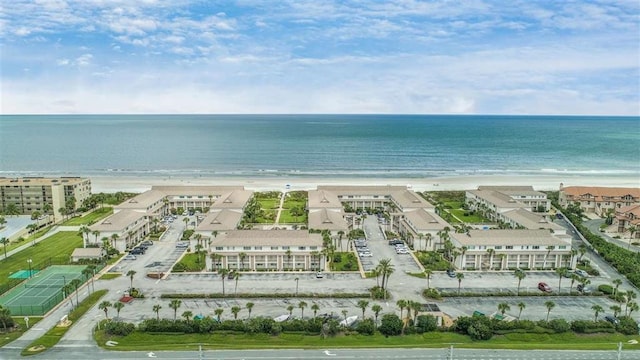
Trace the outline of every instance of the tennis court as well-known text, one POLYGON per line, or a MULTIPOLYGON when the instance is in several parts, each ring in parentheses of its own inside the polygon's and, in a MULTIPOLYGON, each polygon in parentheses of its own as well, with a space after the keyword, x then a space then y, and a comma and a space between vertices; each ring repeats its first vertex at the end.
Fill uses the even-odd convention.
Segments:
POLYGON ((34 274, 32 278, 17 286, 0 297, 0 304, 9 309, 14 316, 38 316, 43 315, 59 303, 64 299, 63 287, 75 279, 79 279, 83 282, 86 280, 82 274, 82 270, 87 266, 67 265, 55 265, 49 267, 34 274))

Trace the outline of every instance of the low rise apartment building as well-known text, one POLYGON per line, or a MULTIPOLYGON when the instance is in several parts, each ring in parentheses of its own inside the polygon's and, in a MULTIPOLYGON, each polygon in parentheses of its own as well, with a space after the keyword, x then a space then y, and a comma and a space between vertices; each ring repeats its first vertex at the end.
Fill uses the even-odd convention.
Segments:
POLYGON ((566 235, 555 235, 547 230, 522 230, 471 230, 466 233, 450 233, 450 239, 453 244, 461 253, 455 260, 455 266, 460 269, 467 270, 510 270, 518 268, 523 269, 553 269, 561 267, 575 268, 575 258, 571 254, 571 238, 566 235))
POLYGON ((235 230, 226 232, 212 239, 211 246, 212 254, 215 259, 214 268, 238 269, 248 271, 317 271, 325 269, 325 258, 323 254, 323 246, 322 235, 315 233, 310 233, 305 230, 235 230))
POLYGON ((83 202, 91 196, 91 182, 89 178, 72 177, 46 178, 42 177, 0 178, 0 179, 0 209, 4 212, 11 208, 16 209, 19 214, 30 215, 35 211, 45 214, 53 214, 56 219, 62 219, 60 209, 73 205, 73 211, 82 206, 83 202))
POLYGON ((592 213, 601 217, 606 217, 610 212, 614 213, 621 208, 636 205, 640 205, 640 188, 595 187, 579 186, 570 186, 566 187, 560 183, 559 198, 559 202, 561 206, 566 208, 570 205, 577 205, 586 213, 592 213))
POLYGON ((635 227, 635 231, 631 234, 629 236, 636 239, 640 238, 640 205, 631 205, 622 207, 616 210, 614 224, 617 225, 617 233, 623 234, 631 229, 635 227))
POLYGON ((529 211, 536 212, 545 213, 549 211, 551 204, 545 193, 536 191, 530 186, 481 186, 476 190, 465 191, 465 203, 473 210, 482 213, 484 217, 493 221, 502 221, 502 214, 509 211, 519 209, 525 209, 529 211))

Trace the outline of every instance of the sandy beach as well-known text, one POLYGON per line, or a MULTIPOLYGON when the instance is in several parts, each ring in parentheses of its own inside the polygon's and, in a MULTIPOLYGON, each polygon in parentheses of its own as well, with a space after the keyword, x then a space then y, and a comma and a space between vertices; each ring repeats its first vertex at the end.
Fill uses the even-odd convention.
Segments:
POLYGON ((470 190, 482 185, 532 185, 537 191, 558 190, 561 182, 566 186, 640 187, 640 179, 632 176, 605 176, 599 175, 577 176, 546 175, 532 176, 514 176, 480 175, 470 176, 427 178, 327 178, 272 177, 249 178, 235 177, 171 177, 95 176, 91 177, 93 193, 105 192, 110 193, 119 191, 140 192, 148 190, 154 185, 215 186, 243 186, 247 189, 256 191, 283 190, 306 190, 315 189, 318 185, 373 186, 408 186, 417 191, 458 190, 470 190))

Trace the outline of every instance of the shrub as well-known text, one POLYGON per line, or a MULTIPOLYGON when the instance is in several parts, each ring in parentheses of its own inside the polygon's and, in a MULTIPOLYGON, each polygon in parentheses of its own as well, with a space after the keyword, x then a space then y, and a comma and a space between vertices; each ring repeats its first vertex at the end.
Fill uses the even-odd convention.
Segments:
POLYGON ((378 286, 374 287, 370 289, 370 294, 371 298, 376 299, 389 299, 390 295, 389 291, 378 286))
POLYGON ((467 330, 467 334, 474 340, 489 340, 493 336, 493 332, 492 323, 490 319, 486 317, 481 316, 473 317, 470 325, 467 330))
POLYGON ((359 334, 364 335, 373 335, 375 331, 375 325, 373 319, 369 318, 367 318, 357 324, 356 330, 359 334))
POLYGON ((571 328, 574 332, 579 333, 584 333, 607 332, 613 332, 613 325, 606 321, 602 320, 598 321, 582 320, 576 320, 571 323, 571 328))
POLYGON ((112 335, 123 336, 127 336, 135 330, 135 325, 131 323, 122 322, 118 321, 109 321, 104 325, 104 329, 107 334, 112 335))
POLYGON ((421 315, 417 317, 416 331, 419 333, 422 333, 434 331, 437 329, 437 319, 432 315, 421 315))
POLYGON ((629 316, 624 316, 619 318, 620 322, 618 326, 617 325, 617 330, 623 334, 628 335, 634 335, 639 333, 639 326, 634 319, 629 316))
POLYGON ((434 288, 429 288, 431 289, 425 289, 422 294, 425 298, 435 299, 438 300, 442 299, 442 297, 438 290, 434 288))
POLYGON ((378 330, 385 336, 390 336, 399 335, 402 331, 403 324, 401 319, 395 314, 385 314, 382 318, 380 326, 378 330))
POLYGON ((563 333, 568 331, 571 329, 571 325, 564 319, 554 319, 549 322, 549 328, 553 330, 557 333, 563 333))
POLYGON ((606 284, 602 284, 598 286, 598 291, 599 291, 607 295, 612 295, 614 290, 612 286, 606 284))

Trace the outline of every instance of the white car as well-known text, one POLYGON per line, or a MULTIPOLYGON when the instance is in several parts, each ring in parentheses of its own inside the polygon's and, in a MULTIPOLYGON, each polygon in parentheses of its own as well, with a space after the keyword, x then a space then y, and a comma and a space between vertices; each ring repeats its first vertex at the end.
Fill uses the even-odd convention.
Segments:
POLYGON ((359 256, 362 257, 371 257, 373 256, 372 253, 368 252, 366 253, 359 253, 359 256))
POLYGON ((589 276, 587 272, 581 269, 577 269, 573 272, 579 276, 583 277, 587 277, 589 276))
POLYGON ((124 255, 123 260, 135 260, 138 258, 135 255, 129 254, 125 256, 124 255))

